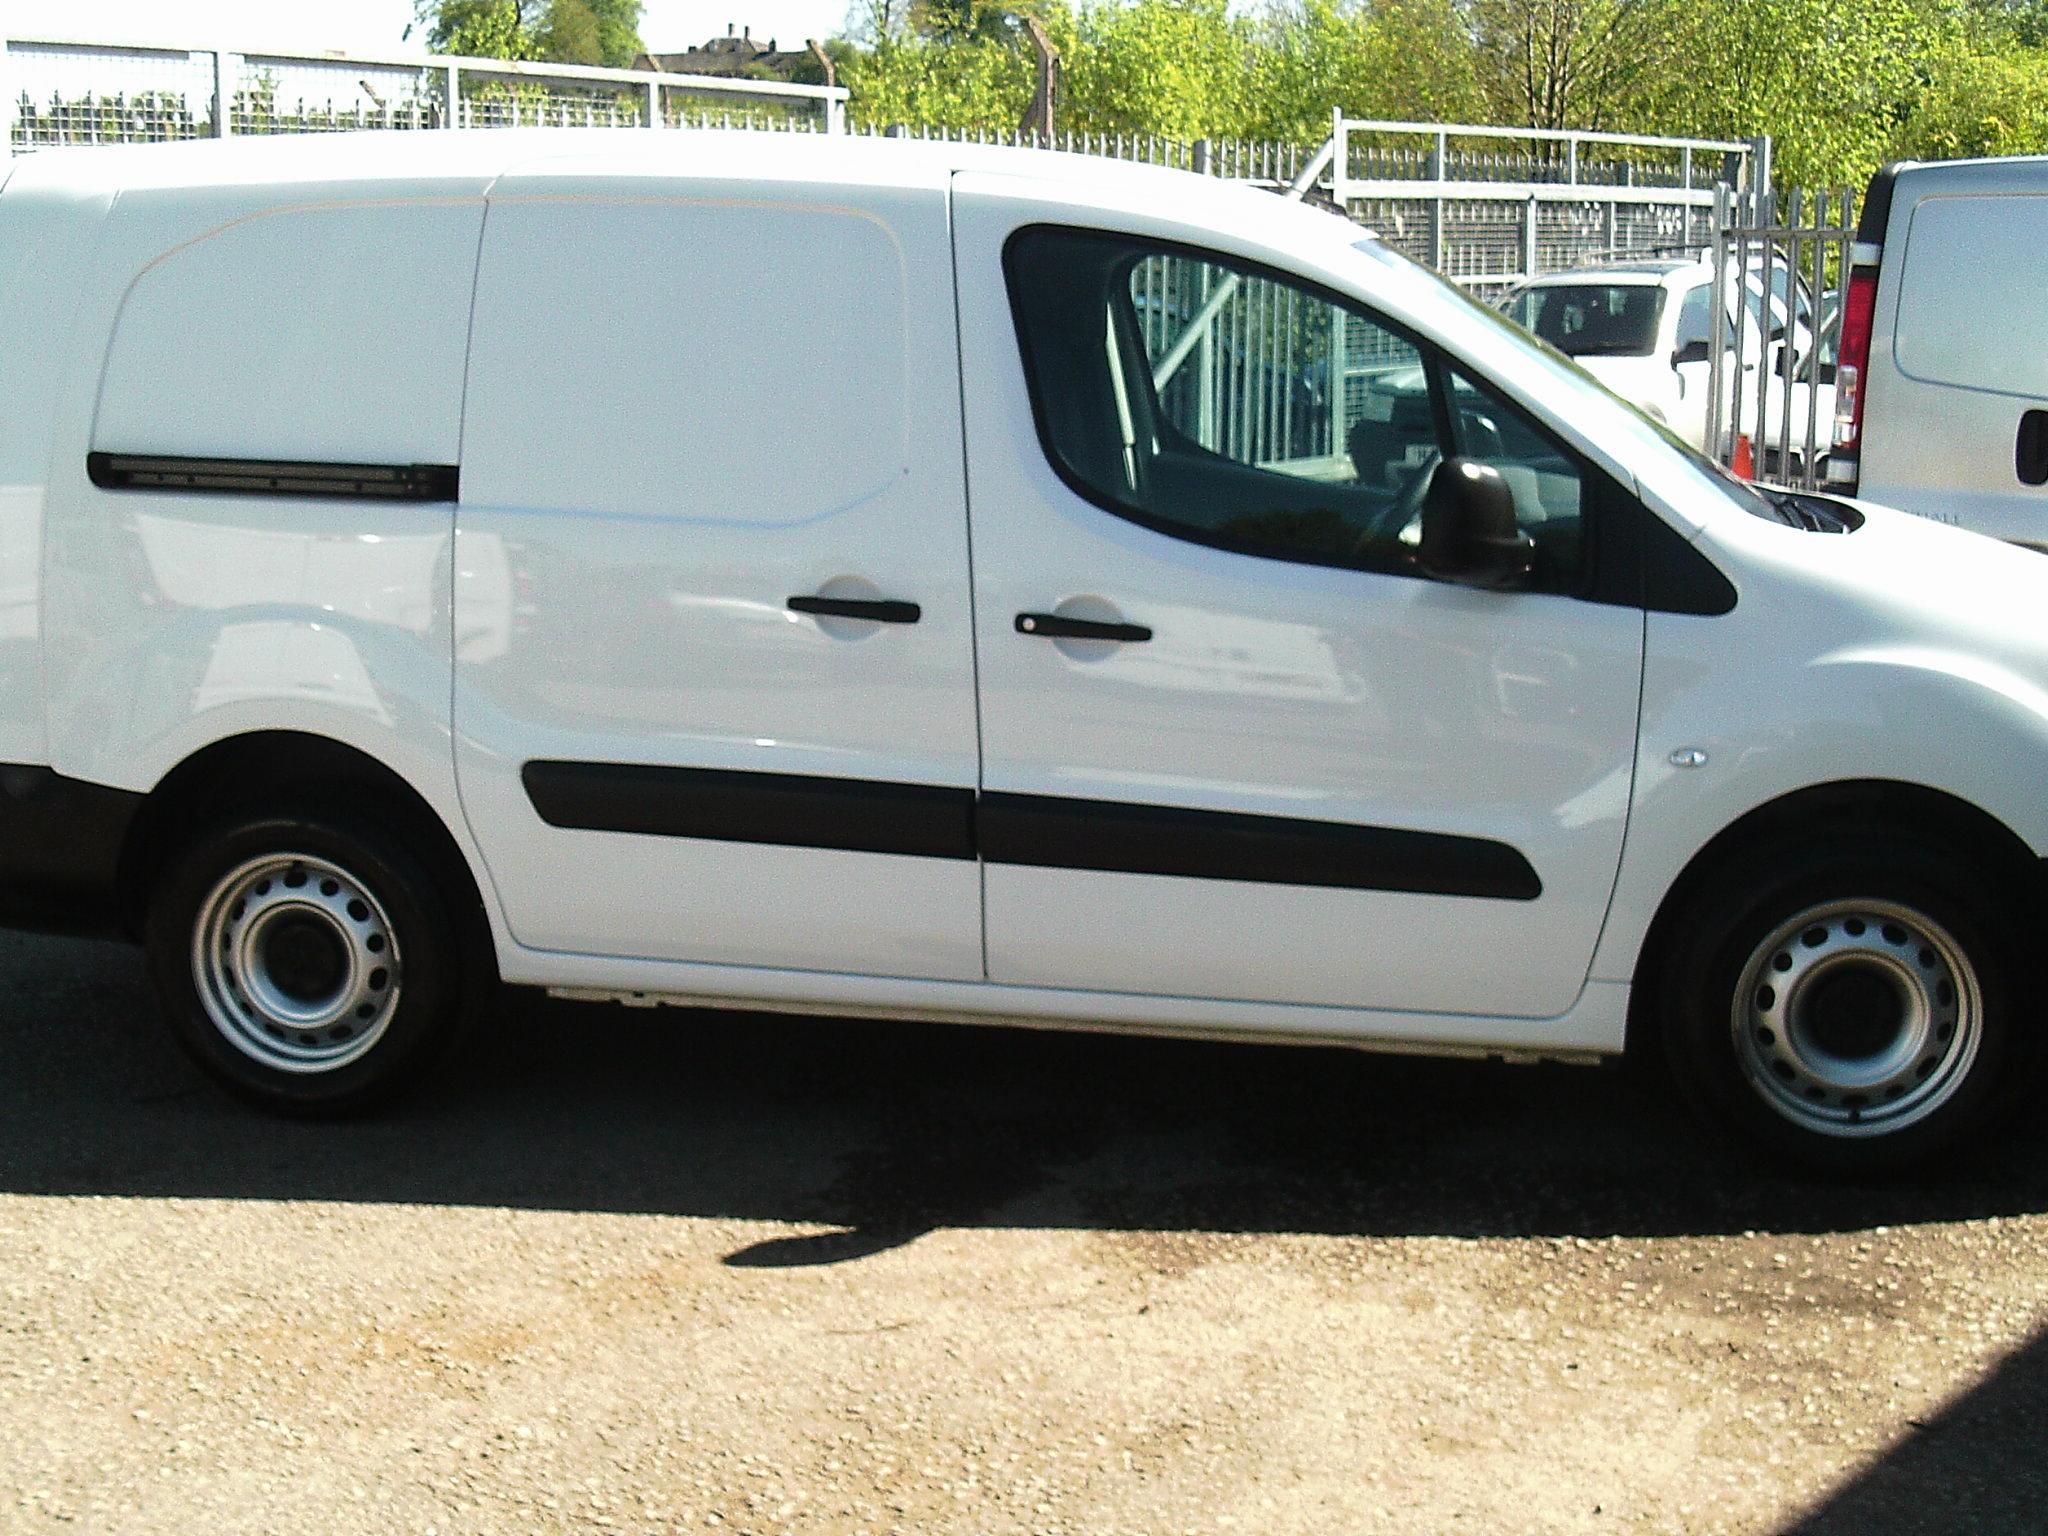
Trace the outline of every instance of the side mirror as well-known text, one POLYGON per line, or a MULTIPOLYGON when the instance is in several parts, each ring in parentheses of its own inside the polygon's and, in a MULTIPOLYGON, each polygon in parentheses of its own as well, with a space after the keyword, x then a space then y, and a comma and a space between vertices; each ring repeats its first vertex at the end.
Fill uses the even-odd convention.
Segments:
POLYGON ((1531 537, 1518 526, 1512 491, 1502 473, 1492 466, 1454 456, 1439 463, 1432 476, 1423 504, 1418 562, 1425 573, 1438 579, 1481 588, 1506 589, 1524 584, 1533 570, 1535 549, 1531 537))
POLYGON ((1687 341, 1676 349, 1671 356, 1671 364, 1675 368, 1683 364, 1694 363, 1703 363, 1709 361, 1709 344, 1706 338, 1694 338, 1687 341))

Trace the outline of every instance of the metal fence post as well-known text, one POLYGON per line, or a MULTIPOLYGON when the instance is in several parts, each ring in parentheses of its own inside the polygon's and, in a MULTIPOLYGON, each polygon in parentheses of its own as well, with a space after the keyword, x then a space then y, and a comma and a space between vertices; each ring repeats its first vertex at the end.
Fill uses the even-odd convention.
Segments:
POLYGON ((1196 174, 1206 175, 1210 173, 1212 146, 1208 138, 1198 138, 1191 144, 1190 169, 1196 174))
POLYGON ((649 81, 647 85, 648 120, 647 126, 651 128, 659 128, 663 126, 661 99, 661 86, 658 79, 649 81))
POLYGON ((1342 108, 1332 108, 1331 120, 1332 126, 1331 194, 1338 208, 1349 212, 1349 164, 1348 129, 1342 108))
POLYGON ((843 98, 834 96, 825 98, 824 103, 826 119, 825 130, 828 134, 843 134, 847 133, 846 103, 843 98))
POLYGON ((1539 201, 1533 193, 1526 202, 1523 225, 1523 278, 1528 279, 1538 275, 1538 233, 1539 201))
POLYGON ((1427 180, 1437 188, 1428 202, 1428 236, 1431 268, 1441 272, 1445 265, 1445 202, 1440 187, 1446 176, 1448 135, 1440 132, 1435 135, 1430 147, 1426 164, 1427 180))
POLYGON ((1709 304, 1708 400, 1706 414, 1706 440, 1701 446, 1708 455, 1719 461, 1722 451, 1722 401, 1726 378, 1725 355, 1728 343, 1727 231, 1730 223, 1731 190, 1724 180, 1715 186, 1712 238, 1712 295, 1709 304))
POLYGON ((451 129, 460 127, 460 87, 458 66, 451 63, 445 66, 446 111, 443 127, 451 129))
POLYGON ((216 49, 212 52, 213 68, 213 136, 217 138, 228 137, 232 132, 233 81, 230 64, 231 56, 224 50, 216 49))
POLYGON ((17 92, 14 82, 14 74, 7 39, 0 35, 0 145, 4 145, 9 157, 13 154, 13 144, 17 113, 17 92))

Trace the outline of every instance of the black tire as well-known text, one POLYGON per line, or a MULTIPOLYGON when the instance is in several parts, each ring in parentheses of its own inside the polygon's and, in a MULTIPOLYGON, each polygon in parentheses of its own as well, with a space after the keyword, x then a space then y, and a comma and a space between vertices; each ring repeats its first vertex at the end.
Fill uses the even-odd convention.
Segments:
POLYGON ((293 1114, 344 1114, 366 1109, 417 1082, 446 1053, 462 1023, 465 994, 484 981, 465 960, 458 891, 385 827, 354 812, 239 812, 198 833, 172 856, 153 885, 144 928, 148 964, 171 1032, 199 1066, 233 1093, 268 1109, 293 1114))
POLYGON ((1920 1165, 1988 1132, 2013 1104, 2032 1043, 2023 1013, 2020 928, 2014 890, 1978 858, 1907 835, 1871 830, 1822 834, 1811 844, 1755 850, 1716 871, 1679 915, 1657 990, 1664 1056, 1680 1091, 1697 1109, 1760 1152, 1816 1173, 1877 1177, 1920 1165))

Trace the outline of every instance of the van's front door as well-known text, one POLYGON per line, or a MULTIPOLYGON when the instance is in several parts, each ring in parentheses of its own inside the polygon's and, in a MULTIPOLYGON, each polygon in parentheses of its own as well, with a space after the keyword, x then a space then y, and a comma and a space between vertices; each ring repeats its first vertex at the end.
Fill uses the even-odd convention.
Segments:
POLYGON ((980 820, 991 980, 1139 993, 1531 1017, 1563 1013, 1581 992, 1618 865, 1634 756, 1643 620, 1639 609, 1577 600, 1597 476, 1484 383, 1390 321, 1247 260, 1150 236, 1048 227, 1074 218, 1003 178, 955 177, 955 234, 965 362, 984 774, 980 820), (1422 496, 1445 456, 1492 463, 1508 481, 1538 562, 1529 588, 1492 592, 1425 579, 1413 559, 1422 496))
POLYGON ((455 585, 456 753, 463 806, 515 939, 534 950, 933 978, 980 979, 983 964, 972 814, 977 768, 956 358, 944 200, 936 191, 878 189, 808 203, 801 194, 591 170, 565 159, 501 178, 486 215, 468 375, 455 585))

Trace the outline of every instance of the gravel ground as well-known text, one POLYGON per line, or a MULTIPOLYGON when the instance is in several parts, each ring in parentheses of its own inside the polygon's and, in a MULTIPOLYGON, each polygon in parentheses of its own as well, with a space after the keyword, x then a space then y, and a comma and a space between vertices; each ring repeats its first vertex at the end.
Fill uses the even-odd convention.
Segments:
POLYGON ((0 936, 0 1530, 137 1532, 1202 1532, 2044 1532, 2048 1520, 2048 1134, 2039 1117, 1940 1178, 1883 1189, 1782 1181, 1731 1158, 1621 1073, 843 1022, 512 1003, 450 1083, 375 1121, 335 1125, 274 1122, 222 1100, 162 1040, 136 953, 115 946, 0 936))

